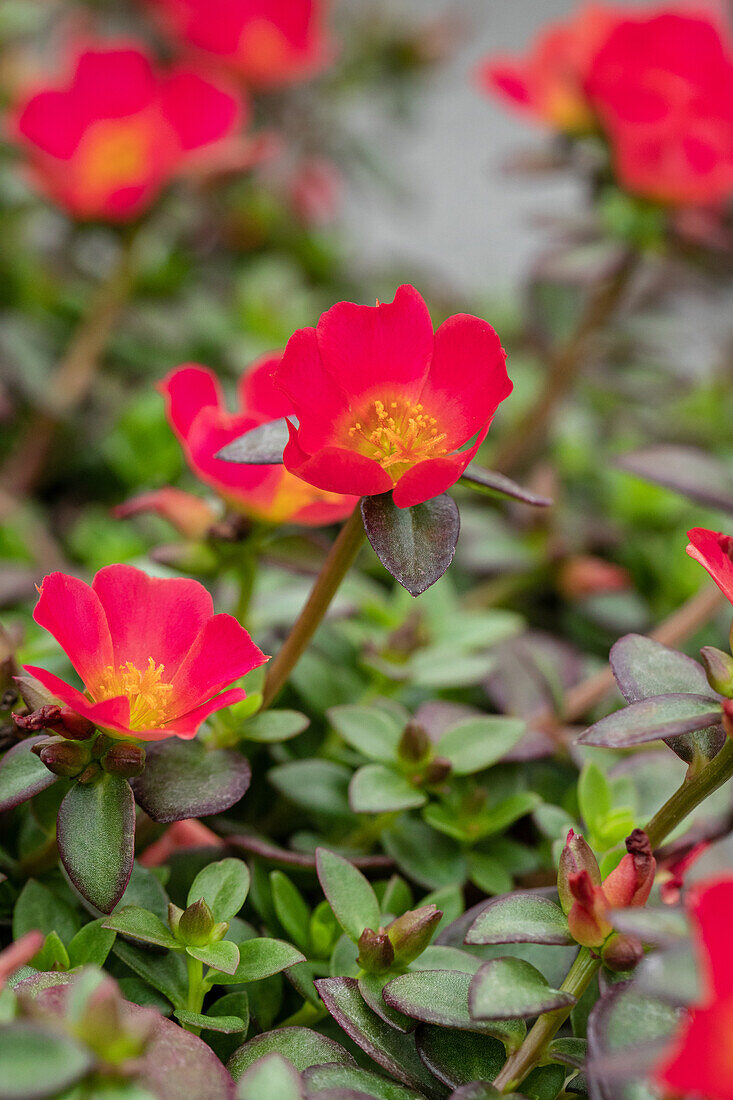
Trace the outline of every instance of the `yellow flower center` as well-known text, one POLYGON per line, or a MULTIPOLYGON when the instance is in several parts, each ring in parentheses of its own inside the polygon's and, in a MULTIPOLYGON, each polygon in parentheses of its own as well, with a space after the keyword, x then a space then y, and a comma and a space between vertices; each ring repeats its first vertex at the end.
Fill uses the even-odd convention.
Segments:
POLYGON ((145 669, 140 670, 129 660, 116 669, 112 666, 107 666, 95 692, 95 701, 98 702, 118 696, 127 696, 130 706, 130 726, 132 730, 151 729, 161 727, 170 716, 170 705, 173 685, 162 680, 164 666, 156 664, 151 656, 145 669))
POLYGON ((147 174, 149 154, 147 131, 140 119, 122 120, 102 120, 91 127, 80 150, 80 184, 90 201, 103 199, 111 192, 140 184, 147 174))
POLYGON ((393 401, 387 404, 380 400, 375 400, 368 408, 364 417, 354 423, 348 430, 349 439, 357 445, 362 453, 375 460, 396 480, 409 468, 422 461, 444 455, 448 449, 445 444, 446 434, 439 432, 437 420, 426 412, 422 404, 409 404, 393 401))

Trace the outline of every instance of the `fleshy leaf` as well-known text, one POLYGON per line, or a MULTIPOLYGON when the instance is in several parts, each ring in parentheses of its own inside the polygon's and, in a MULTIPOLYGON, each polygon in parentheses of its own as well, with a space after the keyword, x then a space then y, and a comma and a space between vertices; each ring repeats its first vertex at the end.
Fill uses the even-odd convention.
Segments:
POLYGON ((449 1030, 433 1025, 422 1025, 416 1035, 417 1050, 423 1062, 437 1079, 450 1088, 456 1088, 472 1082, 493 1080, 501 1069, 506 1059, 504 1048, 499 1040, 487 1035, 449 1030))
POLYGON ((203 898, 209 907, 216 922, 228 921, 240 911, 247 896, 250 883, 250 874, 249 869, 244 861, 232 857, 206 865, 196 876, 188 892, 187 906, 203 898))
POLYGON ((422 1100, 422 1095, 414 1090, 361 1067, 325 1064, 310 1067, 303 1074, 308 1090, 308 1097, 316 1097, 324 1092, 331 1096, 335 1095, 334 1090, 338 1090, 338 1096, 346 1098, 341 1090, 348 1090, 361 1098, 368 1097, 377 1100, 422 1100))
POLYGON ((232 807, 244 794, 250 785, 251 771, 248 761, 235 750, 208 750, 198 740, 188 741, 172 738, 153 745, 147 749, 146 767, 142 774, 131 781, 136 800, 149 816, 157 822, 168 823, 189 818, 213 815, 232 807))
POLYGON ((98 919, 89 922, 78 931, 68 944, 68 952, 71 966, 76 967, 84 965, 91 965, 102 966, 106 960, 115 942, 116 933, 112 930, 106 928, 102 919, 98 919))
POLYGON ((237 1091, 237 1100, 261 1100, 265 1097, 280 1100, 303 1100, 304 1095, 301 1077, 291 1061, 276 1052, 271 1052, 252 1064, 240 1079, 237 1091))
POLYGON ((487 715, 468 718, 447 730, 440 739, 436 747, 436 753, 450 760, 454 775, 468 775, 489 767, 508 753, 519 740, 526 730, 526 724, 521 719, 498 715, 487 715))
POLYGON ((168 929, 156 915, 141 907, 132 905, 121 908, 107 918, 104 923, 104 928, 112 930, 141 941, 170 949, 180 949, 181 946, 168 929))
POLYGON ((453 559, 460 530, 460 519, 457 506, 450 496, 443 494, 411 508, 400 509, 394 503, 390 492, 381 495, 363 498, 361 508, 366 534, 377 556, 389 573, 414 597, 423 593, 443 575, 453 559))
POLYGON ((694 694, 670 693, 642 700, 607 716, 587 729, 579 738, 579 743, 612 748, 622 748, 707 728, 718 723, 721 717, 721 707, 706 696, 694 694))
POLYGON ((328 719, 343 739, 353 748, 368 758, 383 763, 393 762, 396 758, 402 730, 400 724, 395 717, 376 707, 372 707, 349 704, 330 708, 327 712, 328 719))
POLYGON ((291 739, 306 729, 310 723, 309 718, 300 712, 293 710, 282 709, 264 711, 247 720, 242 730, 242 739, 264 743, 276 743, 291 739))
POLYGON ((323 1064, 335 1064, 355 1065, 352 1056, 337 1042, 305 1027, 286 1026, 256 1036, 238 1049, 229 1060, 227 1068, 235 1080, 239 1080, 250 1066, 270 1053, 275 1052, 288 1059, 298 1071, 302 1072, 311 1066, 323 1064))
POLYGON ((365 876, 346 859, 323 847, 316 850, 316 862, 318 877, 324 893, 339 923, 348 936, 356 943, 365 928, 378 929, 380 924, 380 909, 375 893, 365 876))
MULTIPOLYGON (((289 437, 287 419, 282 417, 254 428, 229 443, 216 454, 216 458, 232 463, 258 465, 280 465, 283 461, 283 452, 289 437)), ((292 421, 297 425, 297 420, 293 416, 292 421)))
POLYGON ((478 1019, 469 1011, 469 993, 474 975, 459 970, 420 970, 406 973, 395 978, 385 987, 383 997, 388 1005, 421 1022, 436 1024, 445 1028, 479 1032, 499 1038, 512 1045, 523 1033, 522 1028, 513 1023, 508 1024, 503 1020, 478 1019))
POLYGON ((229 978, 217 978, 217 984, 240 983, 258 981, 305 961, 305 956, 293 946, 281 940, 264 937, 256 937, 245 941, 239 945, 239 964, 229 978))
POLYGON ((389 973, 372 973, 364 972, 357 978, 359 990, 367 1005, 379 1016, 393 1027, 402 1032, 409 1032, 414 1030, 417 1025, 416 1021, 391 1007, 384 1001, 383 994, 384 985, 391 980, 394 975, 389 973))
POLYGON ((89 784, 76 783, 66 795, 60 807, 57 820, 57 837, 61 861, 73 884, 88 901, 103 913, 110 913, 123 895, 133 868, 135 820, 134 799, 128 782, 119 776, 103 773, 89 784))
POLYGON ((472 979, 469 994, 470 1012, 475 1019, 526 1019, 557 1008, 574 1005, 576 998, 570 994, 560 990, 553 989, 542 974, 527 961, 514 957, 503 957, 490 960, 483 964, 472 979))
POLYGON ((407 778, 393 769, 381 764, 368 764, 355 771, 349 786, 349 802, 352 810, 356 813, 373 813, 394 812, 422 807, 427 801, 427 796, 411 784, 407 778))
POLYGON ((47 734, 40 734, 20 742, 7 751, 0 762, 0 813, 13 808, 53 785, 59 777, 49 771, 41 761, 31 750, 35 744, 46 739, 47 734))
POLYGON ((239 950, 237 945, 226 939, 199 947, 186 947, 187 954, 214 969, 228 975, 235 975, 240 961, 239 950))
POLYGON ((595 1003, 588 1020, 588 1057, 587 1071, 594 1085, 594 1093, 602 1100, 613 1100, 624 1092, 624 1082, 643 1078, 657 1062, 672 1033, 679 1023, 678 1010, 672 1005, 639 991, 629 982, 612 985, 595 1003))
POLYGON ((561 908, 550 899, 531 893, 514 893, 494 899, 479 913, 466 934, 465 943, 470 944, 533 943, 563 945, 568 945, 574 942, 569 932, 567 920, 561 908))
POLYGON ((41 1100, 64 1092, 85 1076, 93 1065, 92 1053, 70 1038, 38 1024, 17 1021, 0 1028, 0 1063, 2 1067, 2 1095, 10 1100, 41 1100))
POLYGON ((537 507, 547 507, 553 504, 552 499, 535 493, 519 485, 507 476, 495 471, 489 470, 470 463, 464 472, 460 480, 469 487, 496 497, 512 499, 537 507))
POLYGON ((234 1034, 246 1031, 248 1022, 238 1016, 211 1016, 182 1009, 178 1009, 173 1013, 180 1023, 204 1029, 216 1031, 225 1034, 234 1034))

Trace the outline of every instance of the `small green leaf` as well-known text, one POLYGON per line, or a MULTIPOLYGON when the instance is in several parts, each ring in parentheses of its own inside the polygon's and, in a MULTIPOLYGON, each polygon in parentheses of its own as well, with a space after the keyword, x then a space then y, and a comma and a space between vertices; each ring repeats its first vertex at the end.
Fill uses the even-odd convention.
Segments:
POLYGON ((137 975, 170 1000, 175 1007, 186 1007, 188 994, 188 982, 186 964, 181 953, 153 954, 149 949, 128 943, 118 937, 113 948, 113 953, 118 957, 137 975))
POLYGON ((393 716, 378 708, 354 705, 343 705, 330 708, 326 713, 329 720, 341 737, 353 748, 368 758, 383 763, 393 762, 397 757, 397 752, 402 730, 398 721, 393 716))
POLYGON ((352 864, 341 856, 324 848, 317 848, 316 853, 316 865, 319 881, 326 897, 340 925, 353 942, 357 942, 364 928, 378 929, 380 922, 380 908, 372 887, 363 874, 352 864))
POLYGON ((23 1022, 16 1022, 0 1028, 0 1064, 2 1068, 2 1095, 5 1100, 39 1100, 60 1095, 84 1077, 93 1065, 93 1054, 71 1039, 51 1029, 44 1029, 41 1025, 23 1022))
POLYGON ((576 998, 570 994, 552 988, 542 974, 525 960, 514 957, 494 958, 483 964, 472 979, 469 994, 469 1004, 472 1017, 477 1020, 492 1019, 526 1019, 557 1008, 574 1005, 576 998))
POLYGON ((481 852, 473 851, 468 854, 468 873, 472 882, 488 895, 504 894, 511 891, 513 883, 512 877, 503 865, 496 859, 481 852))
POLYGON ((106 928, 103 919, 89 921, 71 940, 68 945, 68 952, 71 966, 76 967, 84 965, 103 966, 115 941, 116 933, 112 930, 106 928))
POLYGON ((110 913, 123 895, 132 871, 134 856, 135 813, 133 795, 127 780, 109 773, 103 773, 89 784, 76 783, 67 794, 61 804, 57 821, 57 838, 61 860, 73 884, 85 898, 101 912, 110 913))
POLYGON ((26 801, 55 783, 58 777, 47 769, 38 757, 31 751, 34 745, 47 738, 45 734, 25 739, 7 751, 0 762, 0 813, 8 810, 26 801))
POLYGON ((34 879, 29 879, 21 891, 14 906, 12 928, 13 940, 19 939, 29 931, 37 930, 46 935, 55 930, 63 941, 67 944, 79 929, 80 923, 77 914, 64 898, 60 897, 45 885, 34 879))
POLYGON ((222 940, 200 947, 186 947, 187 954, 214 969, 228 975, 234 975, 237 970, 240 959, 239 950, 236 944, 226 940, 222 940))
POLYGON ((262 1100, 266 1097, 279 1100, 303 1100, 304 1094, 300 1075, 290 1060, 275 1052, 266 1055, 253 1064, 240 1079, 237 1091, 237 1100, 262 1100))
POLYGON ((269 710, 259 713, 248 719, 242 731, 243 739, 264 743, 278 743, 293 738, 302 732, 311 724, 307 716, 297 711, 283 709, 281 710, 269 710))
POLYGON ((360 768, 354 773, 349 786, 349 802, 352 810, 356 813, 384 813, 419 808, 426 804, 427 796, 415 787, 402 775, 393 769, 382 764, 369 764, 360 768))
POLYGON ((254 1037, 237 1050, 231 1058, 227 1067, 233 1078, 238 1081, 249 1068, 267 1055, 274 1052, 287 1059, 300 1073, 311 1066, 325 1064, 338 1064, 355 1065, 352 1056, 337 1042, 305 1027, 286 1026, 254 1037))
POLYGON ((460 529, 460 517, 454 500, 445 493, 413 507, 397 508, 390 493, 362 498, 361 509, 366 534, 377 556, 389 573, 414 597, 423 593, 443 575, 453 559, 460 529))
POLYGON ((210 864, 197 874, 188 892, 187 905, 191 905, 202 898, 206 901, 216 922, 228 921, 237 914, 244 904, 250 886, 250 874, 247 865, 240 859, 228 858, 210 864))
POLYGON ((574 942, 569 932, 567 920, 561 908, 548 898, 530 893, 515 893, 492 900, 478 915, 467 932, 465 942, 469 944, 533 943, 567 945, 574 942))
POLYGON ((307 952, 310 947, 310 911, 299 890, 281 871, 276 870, 271 872, 270 879, 273 903, 277 917, 285 931, 290 937, 302 950, 307 952))
POLYGON ((138 906, 126 906, 112 913, 104 922, 103 927, 144 942, 150 943, 173 950, 181 950, 181 945, 159 918, 152 913, 138 906))
POLYGON ((480 716, 466 719, 448 730, 440 739, 436 747, 437 755, 445 757, 451 761, 453 773, 457 775, 468 775, 489 767, 508 753, 519 740, 526 730, 526 722, 516 718, 500 716, 480 716))
POLYGON ((277 790, 295 804, 319 815, 339 817, 352 817, 347 796, 348 785, 352 775, 351 770, 343 765, 324 760, 311 759, 290 761, 270 769, 268 779, 277 790))
POLYGON ((595 832, 610 812, 612 808, 612 801, 611 790, 603 772, 594 762, 587 762, 583 768, 578 779, 578 802, 581 815, 588 827, 595 832))
POLYGON ((182 1024, 232 1035, 247 1030, 248 1022, 238 1016, 223 1016, 207 1015, 193 1012, 183 1009, 177 1009, 173 1014, 182 1024))
POLYGON ((70 967, 70 961, 68 953, 62 941, 56 932, 50 932, 46 937, 43 945, 31 961, 30 965, 42 972, 57 971, 67 971, 70 967))
POLYGON ((259 981, 305 961, 305 956, 293 946, 281 940, 263 937, 247 940, 239 945, 239 963, 234 972, 228 971, 231 977, 217 980, 217 984, 242 983, 259 981))

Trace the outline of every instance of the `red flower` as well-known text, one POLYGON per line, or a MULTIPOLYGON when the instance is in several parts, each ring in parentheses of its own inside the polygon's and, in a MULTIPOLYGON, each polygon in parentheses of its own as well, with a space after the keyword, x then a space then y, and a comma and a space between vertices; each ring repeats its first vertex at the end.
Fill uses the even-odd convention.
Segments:
POLYGON ((139 514, 153 512, 168 522, 182 535, 191 539, 199 539, 205 536, 217 519, 216 513, 205 500, 171 486, 166 486, 159 489, 140 494, 116 506, 111 513, 117 518, 128 518, 139 514))
POLYGON ((687 532, 690 542, 685 551, 703 566, 729 601, 733 602, 733 537, 701 528, 695 528, 687 532))
POLYGON ((668 11, 619 20, 595 57, 585 87, 611 143, 616 174, 625 188, 670 205, 714 204, 733 194, 733 52, 721 29, 709 16, 668 11))
POLYGON ((407 508, 439 495, 458 480, 486 435, 497 407, 513 389, 506 372, 504 352, 493 327, 479 318, 463 314, 452 316, 434 334, 426 303, 412 286, 401 286, 392 303, 368 307, 342 301, 322 315, 316 327, 298 330, 291 338, 273 378, 290 398, 300 427, 290 424, 290 439, 284 454, 285 467, 320 489, 364 495, 380 494, 394 489, 394 503, 407 508), (476 437, 468 450, 458 450, 476 437))
POLYGON ((132 219, 148 206, 171 178, 183 168, 200 160, 200 150, 232 134, 243 114, 243 103, 228 91, 191 70, 179 68, 165 74, 154 71, 150 58, 134 45, 106 44, 91 46, 77 55, 71 77, 62 87, 44 85, 16 107, 12 129, 29 152, 33 177, 40 188, 75 216, 120 221, 132 219))
POLYGON ((617 10, 593 5, 583 8, 567 21, 548 26, 541 34, 526 57, 493 56, 483 62, 478 71, 479 82, 487 92, 500 94, 539 122, 564 132, 577 133, 592 130, 594 122, 593 112, 587 101, 584 85, 597 51, 619 16, 617 10))
POLYGON ((699 885, 688 897, 687 907, 693 921, 703 982, 703 995, 700 1004, 692 1009, 686 1021, 682 1024, 655 1074, 658 1084, 675 1095, 689 1095, 714 1100, 733 1100, 733 1059, 729 1040, 733 1032, 733 955, 730 949, 730 914, 733 907, 733 876, 699 885))
POLYGON ((185 366, 172 371, 159 386, 165 396, 168 420, 181 443, 188 462, 194 472, 237 509, 253 517, 273 523, 293 522, 306 525, 323 525, 343 519, 353 511, 357 498, 324 492, 295 477, 281 466, 257 466, 231 463, 214 457, 225 445, 252 428, 293 412, 293 405, 272 383, 271 375, 280 360, 280 353, 263 357, 244 374, 239 385, 240 412, 232 414, 227 411, 217 378, 210 370, 196 365, 185 366))
POLYGON ((324 25, 324 0, 147 0, 158 11, 166 28, 178 38, 235 68, 253 86, 279 85, 308 76, 322 69, 332 54, 331 44, 324 25))
POLYGON ((246 697, 242 689, 221 690, 267 660, 238 622, 227 614, 214 614, 211 596, 200 583, 186 578, 156 579, 128 565, 113 565, 98 571, 91 586, 71 576, 54 572, 44 579, 34 614, 35 621, 51 633, 65 651, 86 688, 86 695, 42 668, 27 666, 26 670, 65 704, 115 737, 131 737, 151 742, 175 735, 190 740, 208 715, 246 697))

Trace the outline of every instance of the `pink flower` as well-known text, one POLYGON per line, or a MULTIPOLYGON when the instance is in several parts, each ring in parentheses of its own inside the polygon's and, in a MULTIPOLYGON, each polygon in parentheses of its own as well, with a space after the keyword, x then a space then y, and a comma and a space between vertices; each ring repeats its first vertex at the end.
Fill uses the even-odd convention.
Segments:
POLYGON ((358 495, 375 495, 394 490, 394 504, 405 509, 442 493, 458 480, 484 440, 497 407, 512 391, 499 338, 488 322, 466 314, 453 315, 434 332, 426 304, 413 286, 400 286, 392 303, 368 307, 341 301, 322 315, 316 327, 300 329, 292 336, 273 378, 288 396, 300 427, 289 424, 290 438, 284 453, 285 466, 300 478, 322 489, 358 495))
POLYGON ((294 476, 282 466, 262 466, 231 463, 214 457, 224 446, 249 430, 269 421, 293 413, 292 403, 273 385, 271 374, 281 359, 279 353, 263 357, 243 375, 239 388, 240 411, 233 414, 227 411, 217 378, 210 370, 196 365, 180 367, 169 374, 159 386, 165 396, 168 420, 181 443, 189 465, 199 478, 214 489, 235 508, 257 519, 276 524, 291 522, 306 525, 323 525, 341 520, 353 511, 357 498, 323 491, 294 476))
POLYGON ((214 613, 211 595, 201 584, 188 578, 156 579, 131 566, 119 564, 100 569, 91 585, 59 572, 48 575, 43 581, 33 618, 58 640, 84 684, 85 694, 44 669, 26 665, 26 669, 60 700, 112 736, 154 741, 175 735, 191 740, 208 715, 246 697, 242 688, 221 690, 267 660, 233 616, 214 613))
POLYGON ((205 847, 224 847, 225 843, 220 837, 195 817, 175 822, 168 827, 161 837, 148 846, 139 858, 141 864, 148 867, 160 866, 165 863, 175 852, 205 847))
POLYGON ((202 148, 214 146, 232 134, 247 111, 243 100, 190 68, 178 67, 163 75, 155 70, 149 56, 134 44, 104 43, 87 46, 76 55, 70 79, 60 85, 44 83, 14 108, 13 131, 29 155, 32 176, 38 187, 76 217, 126 221, 140 214, 177 173, 202 161, 202 148))
POLYGON ((148 0, 149 6, 159 14, 164 26, 179 39, 234 68, 253 86, 274 86, 301 79, 321 70, 330 59, 333 51, 324 20, 325 3, 321 0, 148 0))
POLYGON ((701 528, 696 528, 687 532, 690 542, 686 549, 687 553, 704 567, 727 599, 733 603, 733 537, 701 528))
POLYGON ((117 518, 128 518, 139 514, 151 512, 166 520, 182 535, 191 539, 198 539, 203 537, 216 521, 216 514, 207 502, 191 494, 170 486, 165 486, 160 489, 140 494, 115 507, 112 514, 117 518))

